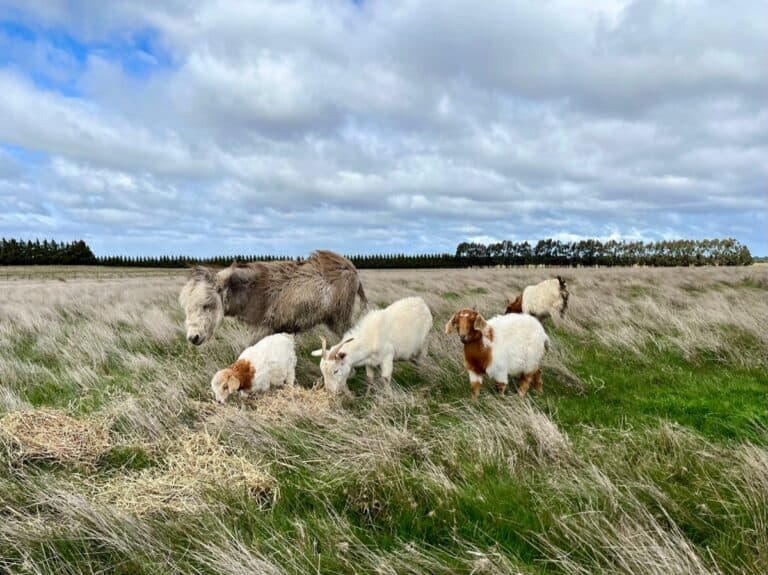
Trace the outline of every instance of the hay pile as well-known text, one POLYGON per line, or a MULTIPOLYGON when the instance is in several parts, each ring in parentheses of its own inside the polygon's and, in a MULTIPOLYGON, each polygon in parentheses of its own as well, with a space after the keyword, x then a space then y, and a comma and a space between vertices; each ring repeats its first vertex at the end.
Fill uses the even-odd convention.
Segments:
POLYGON ((118 477, 94 486, 94 499, 136 515, 142 515, 159 511, 167 511, 179 513, 193 512, 205 505, 204 496, 217 490, 231 491, 244 490, 253 498, 266 499, 273 490, 273 480, 241 456, 230 453, 205 432, 199 432, 190 436, 170 450, 162 466, 118 477))
POLYGON ((288 417, 303 417, 313 419, 327 415, 338 406, 339 398, 323 390, 312 390, 297 386, 282 387, 265 394, 252 394, 243 399, 243 404, 268 421, 278 421, 288 417))
POLYGON ((76 420, 57 410, 47 409, 35 409, 24 411, 12 412, 0 419, 0 432, 10 440, 10 456, 12 461, 49 460, 60 463, 94 466, 99 458, 109 447, 109 437, 107 429, 102 422, 91 420, 76 420))

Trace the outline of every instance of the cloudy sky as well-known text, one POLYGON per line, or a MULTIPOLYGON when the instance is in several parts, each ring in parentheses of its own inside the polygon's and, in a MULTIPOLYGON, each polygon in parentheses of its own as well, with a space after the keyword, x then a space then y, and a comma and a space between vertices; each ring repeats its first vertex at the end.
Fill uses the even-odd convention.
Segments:
POLYGON ((297 256, 319 246, 349 253, 453 251, 460 241, 604 238, 640 239, 736 237, 759 255, 768 254, 768 4, 765 0, 723 2, 719 0, 529 0, 200 1, 0 0, 0 233, 6 237, 84 238, 98 254, 168 254, 277 253, 297 256))

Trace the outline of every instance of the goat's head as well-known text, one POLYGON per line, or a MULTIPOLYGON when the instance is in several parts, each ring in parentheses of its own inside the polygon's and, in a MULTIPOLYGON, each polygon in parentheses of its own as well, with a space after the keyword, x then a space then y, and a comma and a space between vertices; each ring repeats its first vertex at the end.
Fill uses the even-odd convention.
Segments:
POLYGON ((518 295, 514 300, 508 302, 505 313, 507 314, 512 313, 523 313, 522 304, 522 295, 518 295))
POLYGON ((342 350, 343 346, 353 340, 353 338, 348 339, 334 346, 328 350, 325 338, 321 337, 322 348, 312 352, 311 356, 320 357, 320 367, 326 388, 333 393, 337 393, 340 391, 346 391, 347 387, 347 380, 352 370, 352 365, 348 358, 347 353, 342 350))
POLYGON ((456 312, 448 322, 445 327, 445 333, 450 334, 455 328, 458 333, 460 340, 465 344, 481 338, 487 325, 485 320, 476 310, 469 308, 465 308, 456 312))
POLYGON ((230 368, 224 368, 226 369, 219 370, 213 377, 211 381, 211 388, 216 399, 221 404, 223 404, 229 395, 239 390, 240 386, 240 380, 236 373, 230 368))
POLYGON ((193 269, 191 277, 182 289, 179 298, 179 302, 185 313, 185 323, 187 338, 189 342, 195 345, 200 345, 210 338, 224 319, 224 307, 222 297, 222 286, 220 286, 215 272, 208 268, 198 266, 193 269))

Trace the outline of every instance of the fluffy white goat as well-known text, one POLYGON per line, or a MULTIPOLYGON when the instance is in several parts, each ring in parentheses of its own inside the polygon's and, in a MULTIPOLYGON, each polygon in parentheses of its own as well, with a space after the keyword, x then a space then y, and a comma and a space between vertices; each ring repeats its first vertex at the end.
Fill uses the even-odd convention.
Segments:
POLYGON ((211 387, 218 401, 223 404, 227 397, 235 392, 243 393, 253 391, 262 392, 267 390, 271 387, 293 386, 295 378, 295 369, 297 361, 295 352, 293 335, 281 333, 268 336, 242 352, 237 361, 228 367, 217 372, 211 382, 211 387))
POLYGON ((522 313, 535 316, 540 319, 557 314, 563 316, 568 304, 569 294, 565 280, 558 276, 527 287, 516 299, 508 303, 506 313, 522 313))
POLYGON ((532 382, 537 392, 542 390, 540 363, 549 340, 540 322, 530 315, 512 314, 496 316, 487 321, 475 310, 466 308, 456 312, 446 325, 445 331, 450 334, 455 328, 464 346, 464 362, 469 374, 470 383, 473 397, 478 397, 484 373, 493 379, 499 392, 503 394, 508 382, 508 375, 520 377, 519 395, 524 395, 532 382))
POLYGON ((354 367, 365 365, 369 391, 373 382, 375 366, 380 368, 382 378, 387 385, 391 381, 394 360, 405 359, 423 359, 427 352, 427 336, 433 324, 431 312, 422 298, 410 297, 396 301, 385 309, 370 311, 351 329, 342 337, 342 342, 326 351, 326 341, 322 338, 322 348, 311 352, 314 357, 321 357, 320 366, 326 388, 333 393, 343 392, 348 393, 347 380, 354 367))

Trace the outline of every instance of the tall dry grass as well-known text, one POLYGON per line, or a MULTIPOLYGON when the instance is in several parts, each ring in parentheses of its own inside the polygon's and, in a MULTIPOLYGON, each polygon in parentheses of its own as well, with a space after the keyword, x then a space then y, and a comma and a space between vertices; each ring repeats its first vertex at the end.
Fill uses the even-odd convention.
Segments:
POLYGON ((733 369, 765 370, 768 359, 768 272, 758 269, 544 269, 361 271, 369 301, 380 307, 408 294, 424 297, 436 318, 426 365, 398 367, 392 391, 364 400, 336 400, 311 389, 320 372, 308 353, 328 331, 321 327, 297 338, 301 392, 289 396, 276 394, 218 407, 209 399, 210 374, 233 360, 255 337, 249 329, 228 319, 213 341, 199 349, 186 345, 177 298, 183 276, 0 281, 0 416, 48 407, 106 428, 108 444, 93 466, 76 466, 53 451, 32 465, 23 457, 24 439, 0 433, 0 570, 35 573, 120 571, 127 572, 293 573, 327 571, 358 573, 509 573, 551 571, 566 573, 759 573, 768 566, 767 457, 764 444, 720 445, 678 427, 620 430, 563 429, 543 403, 496 397, 486 388, 479 404, 471 403, 458 340, 441 330, 456 308, 473 305, 487 317, 503 311, 507 299, 525 286, 559 273, 567 278, 572 295, 567 316, 546 323, 554 342, 545 362, 545 378, 588 397, 590 373, 572 362, 577 349, 595 345, 623 358, 714 362, 733 369), (202 436, 215 454, 264 479, 266 488, 256 497, 241 488, 243 473, 225 473, 181 447, 202 436), (709 510, 700 510, 669 483, 675 466, 689 468, 709 510), (711 536, 707 525, 745 532, 724 538, 745 549, 743 562, 702 542, 711 536), (487 532, 466 527, 498 509, 497 545, 487 532), (522 493, 520 515, 534 515, 537 520, 526 524, 505 501, 522 493), (498 502, 482 495, 499 483, 498 502), (184 487, 171 498, 167 485, 184 487))

